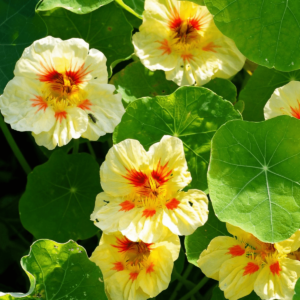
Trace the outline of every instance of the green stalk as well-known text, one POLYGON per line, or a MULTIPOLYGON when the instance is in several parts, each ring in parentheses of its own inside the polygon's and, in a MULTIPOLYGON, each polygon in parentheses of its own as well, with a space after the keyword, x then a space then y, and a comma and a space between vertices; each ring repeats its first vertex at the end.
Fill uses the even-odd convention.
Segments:
POLYGON ((4 135, 14 154, 22 167, 24 171, 27 175, 32 171, 30 167, 19 148, 16 143, 12 135, 5 122, 1 114, 0 115, 0 126, 2 131, 4 135))
POLYGON ((91 155, 92 155, 95 160, 96 158, 96 156, 93 148, 90 141, 87 141, 87 145, 91 155))
POLYGON ((197 285, 192 282, 186 279, 177 272, 176 269, 174 269, 173 274, 179 282, 182 282, 188 290, 193 288, 197 285))
POLYGON ((77 154, 79 149, 79 139, 74 139, 73 142, 73 150, 72 154, 77 154))
POLYGON ((209 278, 205 277, 193 288, 193 289, 184 296, 179 299, 180 300, 187 300, 191 298, 191 296, 192 296, 200 290, 209 280, 209 278))

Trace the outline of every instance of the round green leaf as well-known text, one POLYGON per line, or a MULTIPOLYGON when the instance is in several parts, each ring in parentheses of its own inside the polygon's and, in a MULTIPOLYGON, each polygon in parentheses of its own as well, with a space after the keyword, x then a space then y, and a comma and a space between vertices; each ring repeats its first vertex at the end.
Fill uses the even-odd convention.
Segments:
POLYGON ((89 155, 84 153, 73 155, 68 155, 61 151, 56 151, 46 163, 35 168, 29 175, 26 190, 21 199, 19 207, 22 225, 37 238, 49 238, 60 242, 64 242, 69 239, 86 239, 92 236, 97 232, 97 228, 90 220, 90 215, 93 210, 96 196, 100 191, 99 167, 96 161, 89 155))
POLYGON ((45 25, 38 15, 35 15, 35 7, 38 0, 16 0, 12 1, 0 0, 0 42, 0 94, 2 94, 5 86, 13 77, 13 71, 16 63, 25 48, 29 46, 32 42, 45 36, 47 32, 45 25))
POLYGON ((260 121, 264 120, 264 115, 263 110, 265 105, 270 98, 276 88, 280 87, 285 85, 291 81, 300 80, 300 71, 286 72, 281 72, 273 69, 269 69, 265 67, 259 66, 250 78, 244 89, 240 92, 239 98, 245 102, 245 108, 243 112, 243 116, 245 120, 252 121, 260 121))
POLYGON ((73 241, 70 241, 64 244, 60 244, 50 240, 40 240, 32 244, 29 255, 22 258, 21 265, 28 276, 30 281, 30 288, 29 292, 25 294, 17 293, 13 293, 5 294, 0 292, 0 299, 7 300, 22 298, 30 300, 33 299, 55 300, 64 299, 92 299, 107 300, 104 289, 103 277, 99 267, 89 260, 85 249, 73 241))
POLYGON ((64 8, 71 11, 71 12, 79 14, 84 14, 89 13, 104 5, 105 5, 113 1, 114 0, 82 0, 78 2, 78 0, 41 0, 37 7, 38 12, 39 11, 45 11, 60 7, 64 8))
POLYGON ((300 123, 298 119, 287 116, 280 116, 264 122, 256 123, 241 121, 232 121, 219 128, 212 141, 212 152, 208 177, 210 196, 216 215, 220 220, 240 227, 246 231, 251 233, 264 242, 278 242, 289 238, 300 226, 300 139, 299 135, 300 123))
POLYGON ((199 87, 181 87, 172 94, 168 96, 158 96, 151 98, 142 98, 131 103, 128 107, 120 123, 115 130, 113 137, 114 144, 120 142, 128 138, 137 139, 147 149, 153 144, 159 141, 165 135, 171 135, 179 138, 183 141, 187 163, 193 179, 189 187, 207 190, 207 181, 206 176, 210 154, 211 139, 218 128, 229 120, 240 119, 241 115, 236 111, 230 102, 224 100, 209 90, 199 87))
POLYGON ((44 12, 40 11, 39 13, 46 24, 48 29, 48 34, 54 37, 58 37, 62 39, 77 38, 81 38, 88 42, 91 48, 95 48, 103 52, 107 59, 107 63, 109 74, 111 73, 111 69, 119 62, 126 59, 129 59, 134 51, 131 41, 132 27, 127 21, 121 8, 114 3, 101 7, 88 14, 81 15, 75 14, 62 8, 44 12))
POLYGON ((237 46, 244 55, 252 61, 269 68, 273 67, 282 71, 292 71, 300 68, 300 57, 298 54, 300 50, 299 37, 300 39, 300 2, 297 0, 284 0, 276 1, 254 0, 250 1, 240 0, 205 0, 205 3, 210 11, 214 16, 215 23, 222 33, 234 40, 237 46))
POLYGON ((145 0, 116 0, 116 2, 129 12, 139 18, 142 19, 142 15, 144 10, 144 6, 145 0))
POLYGON ((298 279, 295 286, 295 293, 293 297, 293 300, 300 300, 300 279, 298 279))
POLYGON ((164 95, 168 95, 174 92, 178 87, 174 82, 166 80, 164 71, 158 70, 154 72, 144 67, 144 66, 139 60, 138 62, 134 62, 126 66, 126 68, 114 75, 110 81, 110 83, 115 85, 116 89, 122 96, 125 105, 142 97, 150 96, 164 95))
POLYGON ((194 233, 190 235, 185 237, 185 246, 187 258, 189 262, 197 266, 197 261, 201 253, 206 249, 213 238, 220 236, 229 236, 226 226, 226 224, 222 222, 216 217, 212 207, 211 202, 209 202, 209 214, 208 221, 202 226, 197 229, 194 233))

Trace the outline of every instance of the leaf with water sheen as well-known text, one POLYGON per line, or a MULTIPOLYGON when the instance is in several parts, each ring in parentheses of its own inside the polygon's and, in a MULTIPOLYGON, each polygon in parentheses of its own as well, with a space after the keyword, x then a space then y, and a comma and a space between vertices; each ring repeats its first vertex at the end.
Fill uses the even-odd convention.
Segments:
POLYGON ((212 141, 212 152, 208 177, 210 196, 216 215, 220 220, 240 227, 246 231, 251 233, 264 242, 278 242, 289 238, 300 226, 300 139, 299 135, 300 127, 300 120, 287 116, 280 116, 263 122, 255 123, 236 120, 227 123, 218 130, 212 141))
POLYGON ((90 215, 93 211, 96 195, 101 191, 99 173, 99 166, 92 156, 84 153, 68 155, 62 151, 55 152, 46 163, 35 168, 29 175, 26 190, 21 199, 19 207, 22 225, 37 238, 47 238, 62 242, 72 239, 76 240, 81 239, 86 239, 92 236, 98 231, 96 226, 90 221, 90 215))
POLYGON ((103 52, 107 59, 107 64, 109 72, 120 61, 130 58, 131 54, 134 52, 131 40, 131 36, 133 28, 128 22, 121 8, 114 3, 110 3, 88 14, 81 15, 75 14, 62 8, 44 12, 40 11, 39 13, 47 25, 48 30, 48 34, 54 37, 58 37, 64 40, 72 38, 81 38, 88 42, 91 48, 95 48, 103 52))
POLYGON ((113 1, 114 0, 80 0, 82 1, 74 0, 41 0, 38 5, 37 11, 45 11, 60 7, 69 10, 74 13, 79 14, 84 14, 89 13, 104 5, 105 5, 113 1))
POLYGON ((300 71, 285 72, 281 72, 274 69, 269 69, 265 67, 259 66, 250 78, 244 89, 240 92, 239 98, 245 102, 245 108, 243 114, 244 120, 253 121, 260 121, 264 120, 264 114, 263 110, 265 105, 272 95, 276 88, 283 86, 294 80, 300 80, 300 71))
POLYGON ((0 0, 0 93, 1 95, 6 84, 13 78, 13 72, 16 62, 21 56, 24 49, 34 42, 34 41, 43 37, 47 34, 47 30, 43 22, 38 15, 35 15, 35 7, 38 1, 39 0, 16 0, 10 1, 0 0))
POLYGON ((298 54, 300 50, 300 45, 299 41, 300 35, 300 1, 296 0, 278 0, 274 1, 256 0, 247 1, 243 0, 205 0, 205 3, 209 10, 214 16, 215 23, 222 33, 234 40, 237 46, 244 55, 249 59, 254 62, 269 68, 275 67, 277 69, 283 71, 292 71, 300 68, 300 57, 298 54))
POLYGON ((158 96, 151 98, 142 98, 131 103, 128 107, 120 123, 115 130, 113 137, 114 143, 118 143, 128 138, 139 140, 146 150, 153 144, 159 141, 165 135, 169 135, 179 137, 183 142, 187 163, 193 179, 189 187, 207 190, 207 181, 206 176, 210 155, 211 139, 218 128, 229 120, 240 119, 241 115, 236 111, 230 102, 224 100, 209 90, 199 87, 181 87, 172 94, 167 96, 158 96))
POLYGON ((99 267, 89 260, 85 249, 73 241, 62 244, 49 240, 39 240, 32 244, 29 255, 21 258, 21 265, 28 276, 30 281, 30 288, 29 292, 25 294, 17 293, 10 293, 5 294, 0 292, 0 300, 10 300, 20 298, 31 300, 36 299, 52 300, 83 299, 92 299, 107 300, 104 289, 103 277, 99 267))

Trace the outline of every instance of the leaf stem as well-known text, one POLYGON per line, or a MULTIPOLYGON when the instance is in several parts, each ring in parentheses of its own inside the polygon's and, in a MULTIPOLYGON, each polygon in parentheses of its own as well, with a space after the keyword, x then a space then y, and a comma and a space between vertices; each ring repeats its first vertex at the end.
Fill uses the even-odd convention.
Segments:
POLYGON ((74 139, 73 142, 73 149, 72 154, 77 154, 79 149, 79 139, 74 139))
POLYGON ((180 300, 187 300, 191 298, 191 296, 192 296, 200 290, 209 280, 209 278, 205 277, 193 288, 193 289, 184 296, 179 299, 180 300))
POLYGON ((116 0, 117 3, 129 12, 136 16, 137 18, 141 19, 143 18, 132 9, 128 6, 121 0, 116 0))
POLYGON ((186 279, 177 272, 175 268, 173 272, 173 273, 176 278, 178 281, 183 283, 187 289, 191 289, 195 287, 197 285, 192 282, 186 279))
POLYGON ((22 167, 24 171, 27 175, 32 171, 28 163, 24 157, 22 153, 16 143, 12 135, 5 122, 4 121, 3 117, 0 113, 0 126, 2 131, 4 135, 14 154, 22 167))
POLYGON ((91 155, 92 155, 95 160, 96 158, 96 156, 94 150, 90 141, 87 141, 87 145, 91 155))

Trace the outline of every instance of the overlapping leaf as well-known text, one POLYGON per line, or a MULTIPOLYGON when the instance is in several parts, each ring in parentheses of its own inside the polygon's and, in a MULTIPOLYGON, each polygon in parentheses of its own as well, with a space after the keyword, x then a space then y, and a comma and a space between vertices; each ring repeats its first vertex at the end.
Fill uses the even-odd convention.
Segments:
POLYGON ((259 123, 254 123, 236 120, 227 123, 218 130, 212 141, 212 152, 208 177, 210 196, 216 215, 220 220, 240 227, 246 231, 252 233, 262 241, 274 243, 289 238, 300 226, 300 139, 299 135, 300 123, 298 119, 287 116, 281 116, 259 123))
POLYGON ((92 299, 107 300, 104 290, 103 276, 99 268, 92 262, 88 258, 85 249, 77 244, 73 241, 64 244, 60 244, 50 240, 39 240, 32 245, 29 255, 22 258, 21 265, 28 276, 30 281, 30 288, 29 292, 25 294, 17 293, 13 293, 5 294, 0 292, 0 299, 5 300, 10 300, 18 298, 28 299, 42 299, 46 300, 71 299, 92 299))
POLYGON ((283 71, 292 71, 300 68, 300 58, 298 54, 300 50, 299 37, 300 39, 300 2, 296 0, 271 1, 259 0, 246 1, 242 0, 205 0, 205 3, 210 11, 214 16, 215 25, 227 36, 233 39, 240 50, 244 55, 252 61, 269 68, 275 67, 277 69, 283 71))
POLYGON ((291 81, 296 80, 300 80, 300 71, 286 72, 281 72, 273 69, 269 69, 265 67, 259 66, 251 77, 246 86, 242 91, 238 97, 245 102, 245 109, 243 113, 244 119, 250 121, 260 121, 264 120, 264 116, 263 111, 265 105, 270 98, 275 89, 285 85, 291 81))
POLYGON ((113 137, 114 143, 117 143, 128 138, 138 139, 147 150, 154 143, 158 142, 164 135, 170 135, 178 137, 183 141, 188 166, 193 179, 190 187, 206 190, 207 186, 207 181, 206 176, 209 160, 211 139, 218 128, 229 120, 240 119, 241 115, 237 112, 231 104, 207 89, 198 87, 181 87, 172 94, 168 96, 158 96, 151 98, 143 98, 135 101, 130 104, 120 123, 115 130, 113 137))
POLYGON ((144 6, 145 0, 116 0, 116 2, 129 12, 139 18, 142 19, 142 15, 144 10, 144 6))
POLYGON ((84 153, 68 155, 61 151, 53 153, 48 162, 35 168, 28 178, 26 190, 21 199, 19 208, 21 220, 24 227, 37 238, 49 238, 60 242, 64 242, 71 238, 75 240, 88 238, 92 236, 97 232, 97 228, 90 220, 90 215, 93 210, 96 196, 100 191, 99 167, 95 160, 89 155, 84 153))
POLYGON ((24 49, 34 41, 45 36, 47 32, 45 25, 38 15, 35 15, 35 6, 39 0, 18 0, 10 1, 0 0, 0 75, 0 94, 2 94, 4 88, 9 80, 13 78, 13 72, 16 62, 20 57, 24 49))

